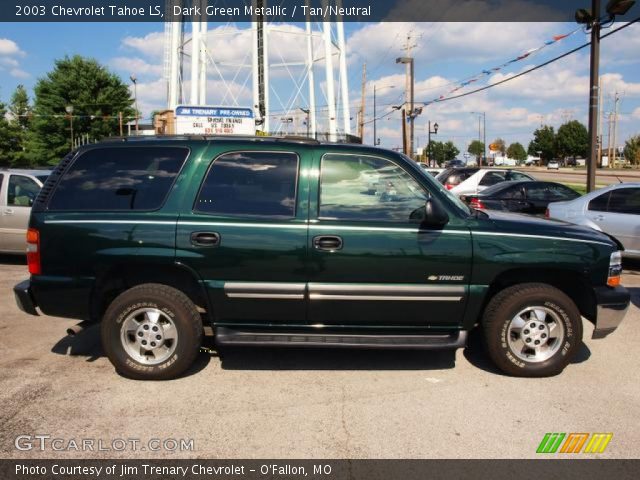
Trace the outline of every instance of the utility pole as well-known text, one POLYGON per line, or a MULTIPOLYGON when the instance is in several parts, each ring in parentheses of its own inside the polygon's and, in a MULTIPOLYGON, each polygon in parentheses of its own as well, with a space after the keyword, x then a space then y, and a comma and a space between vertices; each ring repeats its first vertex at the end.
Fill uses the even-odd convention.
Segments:
POLYGON ((361 100, 361 104, 359 114, 359 126, 358 135, 363 142, 364 136, 365 112, 365 107, 366 85, 367 78, 366 65, 364 62, 362 72, 362 83, 361 100))
POLYGON ((599 99, 598 122, 598 134, 597 139, 598 151, 597 155, 596 164, 601 163, 602 155, 603 140, 602 127, 603 105, 603 98, 602 79, 600 79, 601 86, 599 89, 599 99))
POLYGON ((376 93, 377 87, 375 83, 374 82, 373 104, 373 117, 374 115, 373 124, 373 145, 376 146, 378 145, 377 132, 377 112, 376 93))
POLYGON ((413 157, 414 130, 414 109, 414 66, 413 59, 411 56, 412 49, 418 45, 412 42, 412 33, 410 30, 407 35, 406 42, 404 48, 405 52, 405 56, 402 61, 396 60, 396 63, 404 63, 406 67, 405 101, 405 105, 403 118, 403 122, 406 122, 407 117, 406 116, 407 104, 409 107, 409 117, 410 127, 407 132, 406 126, 402 128, 405 134, 403 145, 405 145, 405 149, 404 153, 413 157), (410 153, 407 152, 407 146, 410 150, 410 153))
POLYGON ((612 162, 612 154, 611 150, 612 142, 612 134, 611 136, 612 128, 612 123, 613 117, 611 112, 609 112, 608 119, 608 142, 607 151, 608 163, 609 167, 611 166, 612 162))
POLYGON ((406 110, 402 107, 401 114, 402 127, 403 147, 403 152, 406 156, 407 154, 407 141, 406 114, 406 110))
POLYGON ((600 29, 601 4, 600 0, 592 0, 592 4, 591 15, 592 19, 591 30, 590 75, 589 119, 589 136, 590 140, 589 157, 587 164, 587 192, 592 192, 595 188, 595 182, 597 163, 596 153, 597 149, 598 105, 599 87, 600 29))
POLYGON ((614 108, 613 109, 613 165, 615 166, 616 161, 618 157, 618 106, 620 102, 620 93, 616 92, 614 108))

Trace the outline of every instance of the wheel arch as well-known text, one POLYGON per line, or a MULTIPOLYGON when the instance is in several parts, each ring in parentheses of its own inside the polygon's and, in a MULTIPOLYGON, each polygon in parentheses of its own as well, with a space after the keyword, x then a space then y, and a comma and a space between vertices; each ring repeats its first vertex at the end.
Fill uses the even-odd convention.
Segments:
POLYGON ((556 288, 564 293, 574 302, 581 314, 591 322, 595 321, 597 304, 594 291, 589 281, 577 272, 563 269, 543 268, 515 268, 503 272, 496 276, 490 285, 476 321, 481 324, 482 316, 488 304, 495 295, 506 288, 519 284, 532 283, 543 283, 556 288))
POLYGON ((192 268, 178 262, 168 265, 115 264, 97 276, 91 295, 91 319, 96 322, 101 321, 103 315, 113 300, 124 291, 139 285, 150 283, 166 285, 182 292, 198 307, 205 311, 205 317, 211 324, 212 314, 212 307, 205 288, 199 276, 192 268))

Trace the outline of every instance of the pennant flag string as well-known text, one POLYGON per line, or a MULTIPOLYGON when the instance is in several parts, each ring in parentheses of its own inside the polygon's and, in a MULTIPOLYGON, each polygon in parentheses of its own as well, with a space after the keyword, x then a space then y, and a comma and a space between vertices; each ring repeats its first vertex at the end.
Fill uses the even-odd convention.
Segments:
POLYGON ((533 55, 538 53, 547 47, 565 39, 573 35, 582 30, 582 27, 579 27, 568 33, 554 36, 549 40, 545 41, 541 46, 529 50, 521 55, 493 68, 483 70, 478 74, 461 81, 458 85, 447 93, 429 101, 425 102, 425 106, 442 101, 451 95, 459 91, 465 87, 484 78, 502 70, 510 65, 528 58, 533 55))

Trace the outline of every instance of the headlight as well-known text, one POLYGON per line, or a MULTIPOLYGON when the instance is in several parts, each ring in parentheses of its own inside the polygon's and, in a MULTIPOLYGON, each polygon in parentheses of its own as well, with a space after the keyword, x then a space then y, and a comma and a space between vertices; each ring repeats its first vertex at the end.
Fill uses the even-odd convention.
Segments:
POLYGON ((607 284, 612 287, 616 287, 621 284, 622 264, 622 256, 620 251, 616 251, 611 254, 607 284))

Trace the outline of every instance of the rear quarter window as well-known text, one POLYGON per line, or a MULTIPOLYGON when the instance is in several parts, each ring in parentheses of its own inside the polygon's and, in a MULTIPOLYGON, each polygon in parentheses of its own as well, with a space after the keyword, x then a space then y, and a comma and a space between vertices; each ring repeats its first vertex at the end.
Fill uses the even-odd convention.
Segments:
POLYGON ((66 171, 57 186, 49 203, 48 210, 65 211, 147 211, 159 209, 163 204, 189 153, 189 149, 182 147, 132 147, 130 148, 102 148, 90 150, 80 155, 66 171))

